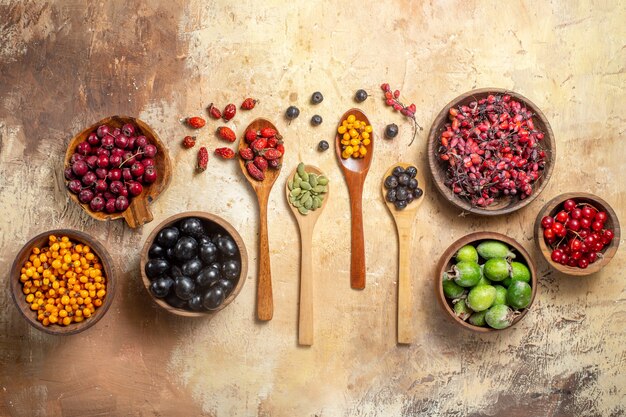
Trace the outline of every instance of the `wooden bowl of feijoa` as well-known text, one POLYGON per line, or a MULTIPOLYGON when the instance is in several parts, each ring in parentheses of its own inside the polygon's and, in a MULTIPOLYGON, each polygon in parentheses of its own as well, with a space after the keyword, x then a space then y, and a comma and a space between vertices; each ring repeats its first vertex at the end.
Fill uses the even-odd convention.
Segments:
POLYGON ((539 107, 521 94, 500 88, 483 88, 467 92, 450 101, 441 111, 433 122, 428 139, 428 154, 430 170, 437 189, 447 201, 463 211, 480 215, 492 216, 510 213, 526 206, 543 191, 553 172, 556 148, 555 138, 548 120, 539 107))
POLYGON ((614 258, 619 246, 620 238, 620 227, 618 217, 610 205, 604 199, 589 193, 571 192, 559 195, 548 202, 538 213, 534 227, 534 233, 535 241, 543 256, 552 268, 567 275, 578 276, 590 275, 598 272, 603 268, 614 258))
POLYGON ((219 216, 209 213, 197 211, 190 211, 169 217, 156 227, 148 237, 141 252, 140 263, 141 274, 144 285, 151 297, 159 306, 176 315, 188 317, 201 317, 216 313, 231 303, 240 292, 246 279, 248 266, 247 252, 243 240, 235 228, 219 216))
POLYGON ((64 163, 64 176, 69 197, 78 204, 92 217, 98 220, 112 220, 123 218, 131 228, 135 228, 151 221, 153 217, 148 206, 169 184, 171 177, 171 164, 167 148, 152 128, 140 119, 126 116, 111 116, 99 121, 85 129, 72 138, 67 148, 64 163))
POLYGON ((107 312, 115 296, 116 280, 113 262, 103 245, 94 238, 82 232, 68 229, 61 229, 44 232, 34 237, 23 246, 15 258, 9 279, 12 297, 21 315, 34 327, 48 334, 69 335, 81 332, 96 324, 107 312))
POLYGON ((502 330, 516 325, 527 313, 535 298, 537 290, 537 274, 535 265, 529 254, 519 242, 505 235, 494 232, 475 232, 461 238, 448 247, 439 260, 435 282, 436 296, 447 317, 465 329, 484 333, 502 330))

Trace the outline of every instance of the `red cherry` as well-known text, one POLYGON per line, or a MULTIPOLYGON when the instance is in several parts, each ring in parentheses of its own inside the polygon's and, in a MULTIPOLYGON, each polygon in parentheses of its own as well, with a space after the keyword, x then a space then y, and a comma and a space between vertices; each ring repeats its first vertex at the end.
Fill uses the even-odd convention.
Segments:
POLYGON ((559 237, 564 237, 567 233, 567 232, 563 224, 558 222, 556 222, 552 227, 552 229, 555 235, 559 237))
POLYGON ((571 240, 570 239, 569 245, 572 251, 580 251, 581 249, 582 243, 583 242, 575 238, 571 240))
POLYGON ((551 228, 549 229, 545 229, 543 233, 544 237, 545 238, 549 240, 555 238, 555 234, 553 230, 551 228))
POLYGON ((584 217, 580 219, 580 224, 582 229, 589 229, 591 225, 591 221, 588 218, 584 217))
POLYGON ((574 219, 580 219, 582 216, 582 210, 578 208, 576 208, 572 210, 570 214, 570 217, 574 219))
POLYGON ((567 264, 568 266, 575 267, 577 265, 577 261, 573 258, 570 258, 567 264))
POLYGON ((592 250, 596 252, 600 252, 603 250, 604 246, 604 244, 600 241, 596 241, 596 243, 592 246, 592 250))
POLYGON ((584 269, 588 267, 589 263, 589 261, 585 258, 580 258, 577 263, 578 267, 584 269))
POLYGON ((598 256, 599 255, 595 252, 590 252, 587 256, 589 263, 593 263, 597 260, 598 256))
POLYGON ((556 249, 552 251, 551 256, 552 261, 556 262, 560 262, 562 258, 564 255, 563 251, 559 249, 556 249))
POLYGON ((601 231, 603 228, 603 223, 599 221, 594 221, 591 226, 591 228, 595 231, 601 231))
POLYGON ((551 228, 551 227, 554 223, 554 218, 553 218, 549 216, 544 216, 541 221, 541 224, 544 229, 546 229, 551 228))
POLYGON ((587 246, 591 246, 595 244, 596 240, 594 236, 592 235, 590 235, 585 238, 584 242, 587 246))
POLYGON ((575 260, 578 260, 582 258, 582 252, 578 251, 576 251, 572 253, 571 258, 575 260))
POLYGON ((557 222, 564 223, 569 219, 569 216, 567 212, 565 211, 560 211, 555 217, 555 219, 557 222))
POLYGON ((571 218, 572 219, 569 219, 566 225, 569 230, 576 231, 580 230, 580 224, 579 220, 571 218))
POLYGON ((594 217, 596 213, 594 209, 588 206, 585 206, 582 210, 582 214, 584 218, 591 219, 594 217))
POLYGON ((580 237, 584 239, 585 238, 589 235, 589 230, 587 229, 583 229, 578 233, 580 237))
POLYGON ((576 207, 576 203, 574 200, 570 199, 567 199, 563 204, 564 209, 569 212, 575 208, 576 207))
POLYGON ((569 255, 565 254, 562 255, 560 262, 561 264, 565 265, 569 262, 570 258, 569 255))

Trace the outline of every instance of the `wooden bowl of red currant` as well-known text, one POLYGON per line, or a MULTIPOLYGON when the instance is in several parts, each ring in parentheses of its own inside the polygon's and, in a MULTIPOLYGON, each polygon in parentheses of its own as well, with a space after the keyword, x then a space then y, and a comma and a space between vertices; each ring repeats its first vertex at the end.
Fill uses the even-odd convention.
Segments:
POLYGON ((428 152, 429 164, 436 187, 443 196, 455 206, 467 212, 482 215, 500 215, 515 211, 527 205, 538 196, 545 187, 553 172, 556 147, 554 136, 547 118, 535 104, 520 94, 499 88, 483 88, 464 93, 447 104, 437 116, 430 130, 428 141, 428 152))
POLYGON ((619 246, 620 234, 619 222, 616 214, 609 204, 601 198, 589 193, 565 193, 554 198, 547 203, 538 214, 535 224, 535 239, 544 257, 553 268, 568 275, 581 276, 589 275, 600 271, 614 256, 619 246))
POLYGON ((153 217, 148 206, 168 185, 171 177, 171 164, 166 147, 160 140, 155 132, 144 122, 136 118, 123 116, 113 116, 104 119, 88 127, 74 137, 69 144, 65 155, 64 172, 68 194, 72 200, 79 204, 90 216, 98 220, 110 220, 124 218, 130 227, 135 228, 151 221, 153 217))

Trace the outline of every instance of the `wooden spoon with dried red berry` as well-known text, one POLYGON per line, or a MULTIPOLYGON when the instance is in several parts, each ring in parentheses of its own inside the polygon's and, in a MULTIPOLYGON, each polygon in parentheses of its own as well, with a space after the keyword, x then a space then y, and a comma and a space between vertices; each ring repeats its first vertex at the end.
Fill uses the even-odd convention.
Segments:
POLYGON ((240 167, 245 177, 253 188, 258 200, 260 220, 259 231, 259 261, 257 295, 257 318, 262 321, 270 321, 273 316, 273 302, 267 220, 267 208, 269 195, 274 184, 280 173, 284 151, 282 137, 271 122, 262 118, 258 118, 249 124, 240 140, 238 148, 240 167))

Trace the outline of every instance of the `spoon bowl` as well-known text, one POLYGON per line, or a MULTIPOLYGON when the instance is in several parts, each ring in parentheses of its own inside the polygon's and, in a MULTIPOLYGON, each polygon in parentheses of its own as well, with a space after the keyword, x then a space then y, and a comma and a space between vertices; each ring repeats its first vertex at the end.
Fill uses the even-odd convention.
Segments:
POLYGON ((395 207, 394 203, 388 202, 386 198, 387 190, 384 184, 387 177, 392 174, 393 170, 398 166, 405 169, 413 164, 401 162, 390 167, 383 177, 382 184, 382 197, 393 218, 397 229, 399 254, 398 271, 397 342, 401 344, 410 344, 413 339, 412 322, 412 302, 410 256, 410 250, 412 246, 414 221, 417 210, 424 200, 426 192, 424 188, 425 181, 422 173, 418 171, 416 177, 418 183, 418 187, 422 189, 423 193, 420 197, 408 204, 406 208, 400 210, 395 207))
MULTIPOLYGON (((350 157, 346 159, 342 159, 341 142, 341 136, 337 133, 335 139, 335 150, 338 161, 345 178, 349 190, 351 209, 351 262, 350 275, 351 287, 355 289, 364 289, 366 280, 365 248, 363 228, 362 209, 362 197, 364 182, 370 167, 372 160, 375 140, 373 132, 370 135, 370 144, 368 150, 364 158, 354 158, 350 157)), ((369 120, 365 114, 359 109, 354 108, 347 111, 341 118, 338 127, 341 126, 341 122, 346 119, 351 115, 355 116, 357 120, 364 121, 367 125, 371 125, 369 120)))
MULTIPOLYGON (((259 227, 259 261, 257 295, 257 316, 260 321, 268 321, 272 319, 273 315, 273 298, 272 293, 271 270, 268 235, 267 216, 267 208, 269 195, 274 184, 280 173, 280 166, 278 169, 268 168, 265 172, 265 176, 263 180, 259 181, 253 178, 248 172, 246 166, 246 161, 240 158, 239 161, 242 172, 254 190, 258 200, 260 220, 259 227)), ((270 128, 278 131, 274 125, 269 121, 262 118, 258 118, 251 122, 245 130, 240 140, 238 148, 240 150, 248 146, 245 140, 245 132, 251 129, 258 131, 264 128, 270 128)), ((283 157, 279 159, 281 166, 283 157)))
MULTIPOLYGON (((330 186, 324 196, 321 207, 315 210, 310 211, 305 215, 301 214, 296 207, 289 202, 290 191, 287 180, 285 187, 287 202, 295 218, 299 228, 301 241, 300 297, 299 310, 298 344, 309 346, 313 344, 314 335, 313 322, 313 276, 312 253, 312 240, 314 227, 319 217, 326 205, 329 198, 330 186)), ((318 168, 311 165, 305 165, 305 171, 308 173, 314 173, 318 175, 326 175, 318 168)), ((287 178, 290 179, 294 177, 297 168, 294 169, 287 178)))

